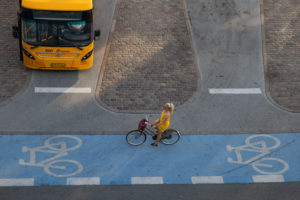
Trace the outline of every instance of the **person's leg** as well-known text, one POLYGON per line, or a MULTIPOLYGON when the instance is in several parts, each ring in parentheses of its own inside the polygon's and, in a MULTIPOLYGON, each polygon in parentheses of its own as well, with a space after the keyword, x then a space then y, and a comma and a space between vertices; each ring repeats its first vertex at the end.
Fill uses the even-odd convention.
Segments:
POLYGON ((154 145, 158 145, 159 142, 161 138, 162 133, 159 129, 158 132, 157 137, 154 144, 154 145))
POLYGON ((159 123, 159 119, 155 120, 152 124, 152 126, 155 126, 159 123))

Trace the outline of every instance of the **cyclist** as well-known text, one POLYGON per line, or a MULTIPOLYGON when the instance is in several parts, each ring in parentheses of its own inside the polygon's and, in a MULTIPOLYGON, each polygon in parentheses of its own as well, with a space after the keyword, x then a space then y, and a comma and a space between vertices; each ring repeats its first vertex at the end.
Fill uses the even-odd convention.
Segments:
POLYGON ((156 120, 150 125, 154 128, 158 130, 158 133, 155 142, 150 145, 157 146, 158 146, 158 142, 160 141, 162 133, 168 128, 170 122, 170 116, 171 114, 174 110, 174 104, 172 103, 167 103, 163 106, 163 110, 159 119, 156 120))

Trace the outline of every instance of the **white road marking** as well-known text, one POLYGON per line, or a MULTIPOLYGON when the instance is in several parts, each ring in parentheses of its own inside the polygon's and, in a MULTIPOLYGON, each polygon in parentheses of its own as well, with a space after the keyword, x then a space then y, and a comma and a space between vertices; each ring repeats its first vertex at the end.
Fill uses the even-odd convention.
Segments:
POLYGON ((234 151, 236 156, 236 161, 231 157, 227 157, 227 161, 234 164, 251 165, 253 169, 262 174, 271 175, 279 175, 285 172, 289 169, 289 164, 283 160, 278 158, 268 157, 264 158, 264 156, 269 155, 273 149, 280 147, 280 140, 272 135, 268 135, 262 134, 264 135, 252 135, 246 138, 245 145, 238 146, 234 147, 230 145, 226 146, 227 151, 234 151), (255 153, 253 157, 249 157, 249 153, 248 156, 243 157, 247 159, 243 159, 242 152, 244 154, 248 152, 254 153, 255 153), (276 170, 272 170, 276 164, 281 166, 281 168, 277 168, 276 170))
POLYGON ((191 180, 193 184, 217 184, 215 183, 219 184, 223 184, 224 183, 223 178, 222 176, 194 176, 190 178, 192 179, 191 180))
POLYGON ((91 93, 91 88, 87 87, 81 87, 83 88, 77 87, 79 88, 71 87, 67 88, 69 87, 35 87, 35 93, 91 93))
POLYGON ((75 177, 71 178, 67 178, 67 185, 100 185, 100 178, 98 177, 75 177))
POLYGON ((209 88, 209 93, 212 94, 260 94, 262 93, 260 88, 230 88, 224 89, 226 88, 211 88, 210 90, 209 88))
POLYGON ((257 175, 252 177, 253 181, 253 182, 257 183, 264 182, 284 182, 284 177, 281 175, 257 175))
POLYGON ((116 23, 116 20, 113 20, 111 30, 111 32, 114 32, 116 23))
POLYGON ((132 177, 131 179, 131 183, 134 184, 163 184, 163 178, 161 177, 132 177))
POLYGON ((80 147, 82 143, 81 139, 77 137, 69 135, 59 135, 48 138, 45 142, 44 146, 40 146, 32 148, 25 146, 22 147, 22 152, 29 152, 30 157, 28 162, 23 159, 19 159, 19 164, 27 166, 34 166, 43 167, 45 172, 50 175, 56 177, 70 177, 79 174, 83 170, 83 166, 76 160, 72 160, 60 159, 61 158, 68 155, 68 151, 74 150, 80 147), (47 153, 53 155, 48 157, 44 160, 36 159, 36 155, 42 153, 47 153), (69 172, 67 168, 74 168, 69 172), (65 174, 64 171, 67 171, 65 174))
POLYGON ((278 158, 266 157, 267 158, 263 158, 252 163, 253 169, 262 174, 271 175, 279 175, 285 172, 289 169, 289 164, 283 160, 282 160, 278 158), (271 168, 274 166, 271 164, 276 164, 277 162, 277 166, 279 163, 281 167, 278 171, 268 171, 265 169, 271 168))
POLYGON ((17 178, 13 179, 0 179, 0 186, 34 186, 34 179, 32 178, 17 178))

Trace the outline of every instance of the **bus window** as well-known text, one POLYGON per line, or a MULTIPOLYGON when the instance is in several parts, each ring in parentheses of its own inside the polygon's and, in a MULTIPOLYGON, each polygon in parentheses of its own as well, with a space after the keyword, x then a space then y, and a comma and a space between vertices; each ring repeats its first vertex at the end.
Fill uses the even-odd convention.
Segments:
POLYGON ((83 13, 89 11, 79 12, 75 12, 67 13, 69 17, 62 18, 67 12, 43 11, 34 11, 33 9, 32 14, 24 14, 24 17, 22 18, 23 32, 23 40, 27 43, 32 45, 55 46, 69 47, 74 46, 86 46, 90 44, 93 40, 92 27, 92 15, 88 13, 83 13))

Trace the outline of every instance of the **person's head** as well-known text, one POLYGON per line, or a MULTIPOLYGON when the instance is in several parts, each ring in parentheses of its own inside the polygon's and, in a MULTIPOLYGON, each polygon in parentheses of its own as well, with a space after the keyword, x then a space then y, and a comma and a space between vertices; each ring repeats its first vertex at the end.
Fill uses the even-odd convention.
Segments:
POLYGON ((174 104, 172 103, 166 103, 163 107, 163 109, 172 113, 174 110, 174 104))

